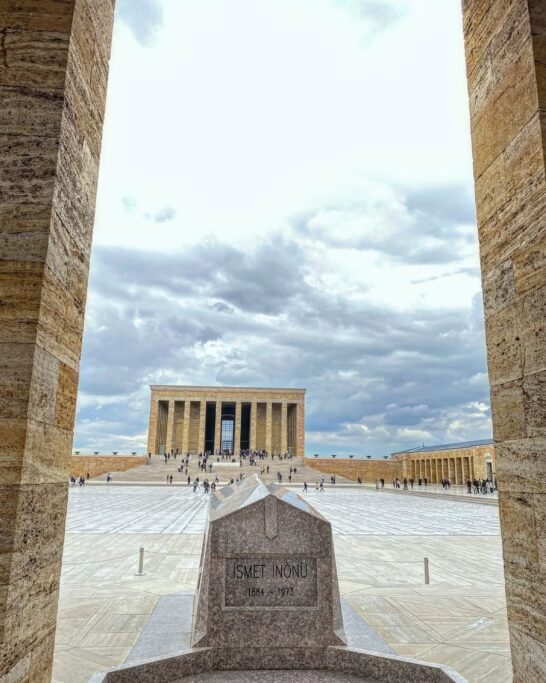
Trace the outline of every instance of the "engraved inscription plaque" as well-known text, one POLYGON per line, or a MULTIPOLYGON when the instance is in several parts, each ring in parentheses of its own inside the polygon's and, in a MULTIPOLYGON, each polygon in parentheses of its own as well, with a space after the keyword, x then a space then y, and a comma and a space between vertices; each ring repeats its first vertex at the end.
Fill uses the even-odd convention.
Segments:
POLYGON ((261 557, 225 558, 225 608, 252 608, 259 607, 272 608, 299 607, 316 608, 318 603, 316 558, 291 556, 293 557, 280 556, 282 557, 261 557))

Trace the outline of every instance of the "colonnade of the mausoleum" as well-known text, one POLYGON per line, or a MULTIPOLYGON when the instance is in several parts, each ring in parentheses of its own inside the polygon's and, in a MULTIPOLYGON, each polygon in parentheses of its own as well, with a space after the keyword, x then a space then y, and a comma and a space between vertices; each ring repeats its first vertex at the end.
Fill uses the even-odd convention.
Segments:
POLYGON ((261 389, 230 387, 180 387, 166 386, 151 386, 150 415, 148 437, 148 452, 155 454, 172 453, 203 453, 240 455, 241 451, 263 451, 270 455, 281 455, 304 456, 304 389, 261 389))

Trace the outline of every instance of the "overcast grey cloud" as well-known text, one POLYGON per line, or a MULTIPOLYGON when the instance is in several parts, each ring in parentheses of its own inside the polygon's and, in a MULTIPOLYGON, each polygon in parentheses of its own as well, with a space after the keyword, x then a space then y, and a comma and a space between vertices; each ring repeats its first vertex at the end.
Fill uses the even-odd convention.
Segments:
POLYGON ((361 19, 372 24, 375 29, 380 30, 387 28, 399 19, 404 14, 404 9, 401 4, 391 0, 337 0, 340 6, 359 15, 361 19))
POLYGON ((163 223, 171 221, 175 218, 176 214, 176 210, 171 206, 163 207, 156 212, 150 216, 153 221, 157 223, 163 223))
MULTIPOLYGON (((358 443, 365 451, 381 454, 425 440, 454 440, 488 435, 490 427, 480 297, 476 297, 470 313, 463 310, 416 310, 401 312, 341 298, 307 281, 313 266, 298 243, 273 238, 244 253, 225 243, 204 243, 180 253, 155 255, 132 249, 98 248, 94 254, 89 311, 90 332, 86 336, 82 366, 80 424, 95 427, 93 439, 113 440, 95 420, 106 411, 112 421, 126 424, 125 432, 134 434, 135 448, 146 428, 148 383, 160 382, 306 386, 309 390, 307 423, 310 445, 354 451, 358 443)), ((79 447, 100 447, 88 441, 79 447)))
POLYGON ((117 0, 116 5, 116 13, 118 18, 129 27, 140 44, 144 46, 149 46, 153 44, 163 21, 162 6, 161 0, 117 0))
POLYGON ((405 263, 426 264, 445 264, 466 256, 475 250, 476 222, 473 196, 469 186, 447 184, 422 187, 417 189, 394 187, 363 186, 361 196, 355 195, 349 198, 340 197, 337 203, 333 202, 294 219, 294 229, 303 236, 319 239, 332 246, 375 251, 405 263))

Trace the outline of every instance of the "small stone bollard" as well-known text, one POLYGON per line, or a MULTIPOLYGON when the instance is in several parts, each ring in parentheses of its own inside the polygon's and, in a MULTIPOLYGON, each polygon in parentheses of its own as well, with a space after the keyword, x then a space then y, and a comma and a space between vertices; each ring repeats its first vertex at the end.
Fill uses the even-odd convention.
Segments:
POLYGON ((427 556, 424 559, 424 568, 425 580, 425 584, 430 584, 429 564, 429 560, 427 556))
POLYGON ((138 575, 143 575, 144 554, 144 547, 141 547, 139 553, 138 575))

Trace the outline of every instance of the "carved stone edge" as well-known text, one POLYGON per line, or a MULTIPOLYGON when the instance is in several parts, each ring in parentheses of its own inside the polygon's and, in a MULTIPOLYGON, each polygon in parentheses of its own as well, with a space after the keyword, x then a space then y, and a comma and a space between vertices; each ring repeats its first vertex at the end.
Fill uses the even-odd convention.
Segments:
POLYGON ((248 651, 241 648, 198 648, 182 651, 176 655, 155 659, 145 660, 129 666, 123 665, 93 675, 89 683, 150 683, 154 681, 165 683, 177 681, 187 676, 210 671, 275 669, 279 670, 318 669, 333 671, 391 683, 406 683, 410 680, 414 683, 468 683, 466 679, 450 667, 419 660, 341 646, 332 646, 325 648, 252 648, 248 651))

